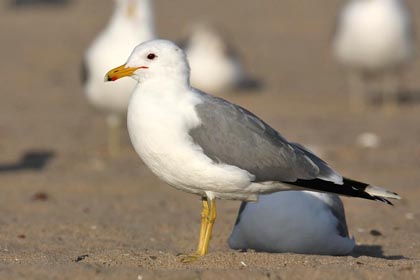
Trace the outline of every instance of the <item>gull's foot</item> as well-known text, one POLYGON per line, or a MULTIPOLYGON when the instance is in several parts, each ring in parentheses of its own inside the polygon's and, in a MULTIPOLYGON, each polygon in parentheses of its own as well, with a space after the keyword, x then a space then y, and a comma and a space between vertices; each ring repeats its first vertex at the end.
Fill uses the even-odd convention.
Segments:
POLYGON ((180 257, 180 261, 183 263, 190 263, 198 260, 203 256, 196 252, 193 253, 189 254, 181 254, 180 257))

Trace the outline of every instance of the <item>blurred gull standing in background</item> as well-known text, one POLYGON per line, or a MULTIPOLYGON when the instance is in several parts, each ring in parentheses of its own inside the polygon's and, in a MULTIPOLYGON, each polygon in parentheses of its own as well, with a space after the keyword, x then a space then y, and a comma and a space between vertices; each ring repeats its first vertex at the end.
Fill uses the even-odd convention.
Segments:
POLYGON ((228 43, 221 31, 217 30, 215 26, 204 22, 193 25, 192 30, 183 48, 187 55, 191 69, 191 83, 194 87, 199 88, 205 91, 215 93, 237 89, 255 89, 258 85, 257 81, 250 79, 247 74, 242 63, 239 55, 228 43))
POLYGON ((120 151, 121 124, 125 118, 130 96, 136 84, 135 80, 125 79, 116 83, 103 83, 104 74, 111 68, 125 60, 131 52, 134 47, 140 43, 155 38, 154 23, 151 0, 115 0, 115 9, 111 19, 108 25, 94 41, 87 51, 84 58, 83 81, 86 94, 89 101, 93 106, 106 114, 106 121, 108 128, 108 151, 110 155, 117 155, 120 151))
POLYGON ((230 248, 243 250, 252 249, 257 251, 277 253, 292 253, 330 255, 345 255, 350 253, 355 245, 354 239, 349 238, 344 209, 342 202, 338 195, 306 191, 289 191, 275 193, 267 195, 261 195, 258 202, 242 202, 234 228, 228 242, 230 248))
POLYGON ((339 14, 333 41, 334 52, 337 60, 349 68, 349 86, 350 110, 355 111, 363 111, 366 105, 364 99, 369 90, 373 77, 380 83, 380 91, 382 95, 383 109, 394 110, 397 105, 401 79, 402 69, 413 56, 413 32, 408 12, 402 1, 398 0, 349 0, 339 14))

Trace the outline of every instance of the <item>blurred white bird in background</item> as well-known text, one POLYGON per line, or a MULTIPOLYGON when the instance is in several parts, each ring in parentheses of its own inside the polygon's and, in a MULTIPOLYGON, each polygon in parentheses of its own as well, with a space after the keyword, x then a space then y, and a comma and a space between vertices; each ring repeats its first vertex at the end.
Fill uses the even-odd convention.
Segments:
POLYGON ((364 99, 366 94, 376 91, 372 82, 377 82, 382 96, 383 109, 395 110, 398 103, 402 70, 413 57, 414 44, 413 31, 408 12, 402 0, 349 0, 338 15, 333 42, 334 53, 338 61, 349 68, 349 86, 350 110, 355 111, 361 111, 365 109, 366 103, 364 99))
POLYGON ((127 79, 122 80, 115 83, 104 83, 104 75, 108 70, 127 58, 134 47, 140 43, 155 38, 154 23, 151 0, 115 0, 115 9, 111 19, 107 26, 94 41, 87 51, 84 57, 84 64, 83 79, 85 92, 90 103, 96 108, 106 114, 106 121, 108 128, 108 150, 110 155, 117 155, 120 151, 121 126, 126 115, 129 99, 136 84, 135 80, 127 79))
POLYGON ((238 89, 255 89, 259 87, 258 82, 250 78, 245 70, 239 55, 229 44, 222 32, 213 25, 208 23, 200 22, 193 25, 188 38, 182 47, 186 52, 191 69, 191 82, 192 86, 199 88, 205 91, 217 94, 226 91, 238 89))
POLYGON ((288 191, 265 195, 261 195, 258 202, 242 202, 235 226, 228 241, 230 248, 243 250, 252 249, 257 251, 281 253, 287 252, 305 254, 336 255, 342 255, 349 254, 355 246, 355 240, 349 237, 342 201, 337 195, 307 191, 288 191))

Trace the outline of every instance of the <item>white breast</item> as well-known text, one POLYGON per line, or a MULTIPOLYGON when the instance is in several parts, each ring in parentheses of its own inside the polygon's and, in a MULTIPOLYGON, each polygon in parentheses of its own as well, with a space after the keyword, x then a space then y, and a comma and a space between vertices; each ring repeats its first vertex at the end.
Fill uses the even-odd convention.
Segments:
POLYGON ((254 177, 246 171, 233 166, 213 163, 211 159, 204 155, 200 147, 194 144, 187 131, 201 123, 193 107, 200 102, 199 97, 191 92, 176 93, 176 97, 172 98, 173 94, 144 89, 141 84, 135 91, 130 101, 128 112, 128 129, 132 143, 137 153, 155 174, 170 185, 188 192, 203 195, 206 190, 217 193, 234 193, 243 190, 254 177))

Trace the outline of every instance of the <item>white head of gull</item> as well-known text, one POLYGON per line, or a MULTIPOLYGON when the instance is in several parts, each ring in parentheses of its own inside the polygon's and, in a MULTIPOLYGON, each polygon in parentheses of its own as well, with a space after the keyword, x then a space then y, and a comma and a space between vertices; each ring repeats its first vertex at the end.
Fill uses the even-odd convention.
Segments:
POLYGON ((109 71, 105 77, 105 81, 114 81, 123 77, 130 76, 139 82, 134 91, 130 100, 127 119, 130 138, 137 153, 151 170, 161 179, 177 189, 201 196, 203 209, 200 239, 196 253, 182 257, 182 261, 188 262, 206 254, 216 214, 215 199, 257 200, 259 194, 266 194, 284 190, 305 189, 334 193, 390 203, 387 198, 400 198, 397 194, 375 186, 342 177, 325 162, 299 144, 289 142, 275 130, 252 113, 239 106, 192 88, 189 83, 189 66, 184 52, 170 40, 152 40, 137 46, 125 64, 109 71))

